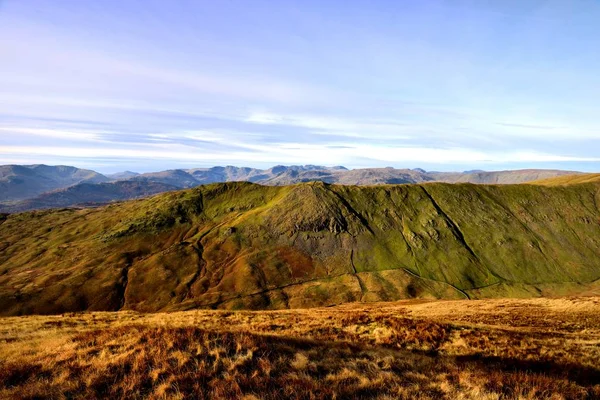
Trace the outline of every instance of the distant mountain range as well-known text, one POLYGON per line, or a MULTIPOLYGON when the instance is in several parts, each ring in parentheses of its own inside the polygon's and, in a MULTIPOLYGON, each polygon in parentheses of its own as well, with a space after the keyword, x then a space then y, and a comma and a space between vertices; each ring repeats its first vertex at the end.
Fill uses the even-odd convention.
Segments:
POLYGON ((245 181, 272 186, 279 186, 314 181, 336 184, 359 185, 402 184, 434 182, 490 184, 513 184, 577 174, 578 172, 558 170, 543 170, 535 169, 487 172, 478 170, 462 172, 432 172, 421 169, 370 168, 364 169, 348 169, 342 166, 330 167, 312 165, 296 166, 277 166, 267 169, 259 169, 233 166, 189 169, 177 169, 141 174, 129 171, 108 175, 103 175, 97 172, 70 166, 22 165, 0 165, 0 212, 18 212, 36 209, 107 204, 111 202, 144 197, 162 192, 193 187, 211 183, 238 181, 245 181))

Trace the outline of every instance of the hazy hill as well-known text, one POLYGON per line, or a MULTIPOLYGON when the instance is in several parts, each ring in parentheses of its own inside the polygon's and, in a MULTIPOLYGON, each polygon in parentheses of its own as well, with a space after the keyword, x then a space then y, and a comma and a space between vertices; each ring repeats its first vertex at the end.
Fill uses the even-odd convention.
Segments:
POLYGON ((203 169, 179 170, 173 170, 144 174, 133 179, 143 177, 155 181, 169 184, 182 188, 187 188, 209 183, 237 181, 245 181, 269 185, 287 185, 304 182, 315 181, 351 185, 365 185, 411 183, 420 183, 432 181, 455 183, 471 183, 502 184, 521 183, 541 179, 565 175, 573 175, 574 171, 548 170, 523 170, 486 172, 482 171, 462 172, 429 172, 419 169, 371 168, 349 170, 343 167, 328 167, 307 165, 305 166, 277 166, 266 170, 228 166, 203 169))
POLYGON ((143 174, 134 179, 146 178, 151 180, 173 184, 181 188, 187 188, 210 183, 238 181, 244 181, 265 184, 277 184, 282 185, 301 182, 303 179, 298 177, 303 173, 316 174, 326 174, 347 170, 342 167, 335 167, 331 168, 320 166, 307 165, 305 166, 280 166, 282 165, 263 170, 254 168, 229 166, 223 167, 202 168, 183 170, 182 169, 143 174))
POLYGON ((20 201, 7 205, 0 204, 0 212, 11 213, 37 209, 56 208, 78 206, 97 206, 115 201, 133 199, 178 189, 177 187, 157 182, 142 180, 131 180, 96 184, 82 183, 66 188, 44 193, 34 198, 20 201))
POLYGON ((13 201, 34 197, 42 193, 74 185, 82 182, 93 183, 108 182, 108 178, 94 171, 67 166, 27 165, 29 166, 11 165, 0 166, 0 202, 13 201))
POLYGON ((523 169, 525 170, 493 171, 489 172, 483 171, 472 171, 461 173, 448 173, 444 172, 438 173, 429 173, 433 180, 454 183, 500 184, 515 184, 528 182, 536 180, 545 179, 569 175, 569 176, 579 174, 573 171, 555 170, 523 169))
POLYGON ((355 187, 314 183, 285 186, 262 186, 249 183, 220 183, 92 209, 42 211, 4 216, 0 231, 0 309, 3 314, 54 313, 79 310, 106 310, 129 309, 147 311, 199 308, 279 308, 327 305, 356 301, 390 300, 415 297, 470 298, 596 293, 600 288, 600 183, 551 187, 528 185, 427 184, 355 187))
POLYGON ((121 172, 105 175, 109 178, 113 180, 124 180, 132 178, 137 176, 140 175, 139 173, 130 171, 124 171, 122 172, 121 172))
POLYGON ((351 185, 365 185, 388 184, 411 183, 417 183, 434 180, 427 173, 420 170, 385 168, 379 168, 357 169, 352 170, 335 168, 335 169, 316 168, 312 169, 296 169, 291 168, 283 170, 258 183, 270 185, 288 185, 302 182, 319 181, 327 183, 331 183, 351 185))

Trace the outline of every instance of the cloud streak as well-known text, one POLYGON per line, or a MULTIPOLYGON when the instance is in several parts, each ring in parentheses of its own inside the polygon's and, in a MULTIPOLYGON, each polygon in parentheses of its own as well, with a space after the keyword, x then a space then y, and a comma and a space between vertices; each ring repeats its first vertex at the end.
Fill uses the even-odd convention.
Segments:
POLYGON ((207 165, 230 163, 252 166, 301 163, 355 166, 433 167, 440 170, 549 165, 589 170, 599 169, 600 125, 595 104, 600 103, 597 73, 600 58, 595 51, 600 36, 600 7, 589 7, 585 13, 570 14, 556 3, 546 10, 552 18, 536 18, 531 9, 519 4, 489 4, 471 8, 463 4, 377 3, 371 13, 341 2, 345 12, 336 14, 336 23, 328 23, 332 8, 313 4, 255 4, 237 3, 231 9, 208 3, 155 3, 153 12, 139 13, 132 3, 107 0, 100 9, 85 2, 62 2, 51 5, 35 1, 36 8, 29 2, 7 2, 0 14, 0 110, 0 163, 42 161, 121 169, 155 170, 172 164, 207 165), (572 23, 562 23, 562 15, 571 15, 572 23))
POLYGON ((48 146, 41 147, 31 146, 0 146, 0 156, 7 157, 27 156, 81 158, 122 158, 130 160, 156 159, 177 162, 183 161, 192 163, 196 162, 204 165, 208 162, 228 162, 244 160, 251 162, 281 163, 284 159, 291 159, 310 164, 316 159, 328 160, 327 164, 351 164, 353 160, 364 159, 375 162, 402 163, 417 163, 426 160, 450 164, 477 163, 483 165, 490 165, 506 163, 575 162, 600 162, 600 157, 590 157, 568 156, 530 151, 499 152, 489 151, 482 151, 466 148, 387 147, 368 145, 335 147, 297 143, 288 143, 265 145, 256 145, 241 143, 233 143, 229 140, 212 140, 222 146, 209 152, 198 151, 198 148, 177 143, 150 143, 129 148, 115 147, 70 147, 48 146))

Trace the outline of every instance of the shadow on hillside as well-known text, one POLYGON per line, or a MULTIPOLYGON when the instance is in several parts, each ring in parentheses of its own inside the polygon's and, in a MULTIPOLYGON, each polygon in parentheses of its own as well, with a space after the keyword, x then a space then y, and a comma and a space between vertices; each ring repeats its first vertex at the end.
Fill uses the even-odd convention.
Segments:
POLYGON ((459 365, 475 365, 490 371, 494 371, 510 373, 519 373, 538 374, 550 377, 567 380, 583 386, 591 386, 600 384, 600 369, 581 365, 556 362, 549 360, 524 360, 513 358, 508 358, 489 356, 473 355, 475 356, 464 356, 450 357, 459 365))

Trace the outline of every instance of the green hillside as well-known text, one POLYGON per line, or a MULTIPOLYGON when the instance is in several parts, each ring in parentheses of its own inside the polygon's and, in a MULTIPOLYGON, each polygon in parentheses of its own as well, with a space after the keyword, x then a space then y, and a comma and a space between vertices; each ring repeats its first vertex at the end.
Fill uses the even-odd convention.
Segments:
POLYGON ((356 187, 311 183, 271 188, 249 183, 220 183, 92 209, 41 211, 3 216, 0 221, 0 311, 6 315, 75 311, 132 309, 141 311, 178 310, 197 308, 286 308, 328 305, 354 301, 374 301, 416 297, 449 298, 519 297, 599 292, 600 271, 600 183, 564 186, 440 184, 373 186, 356 187))

